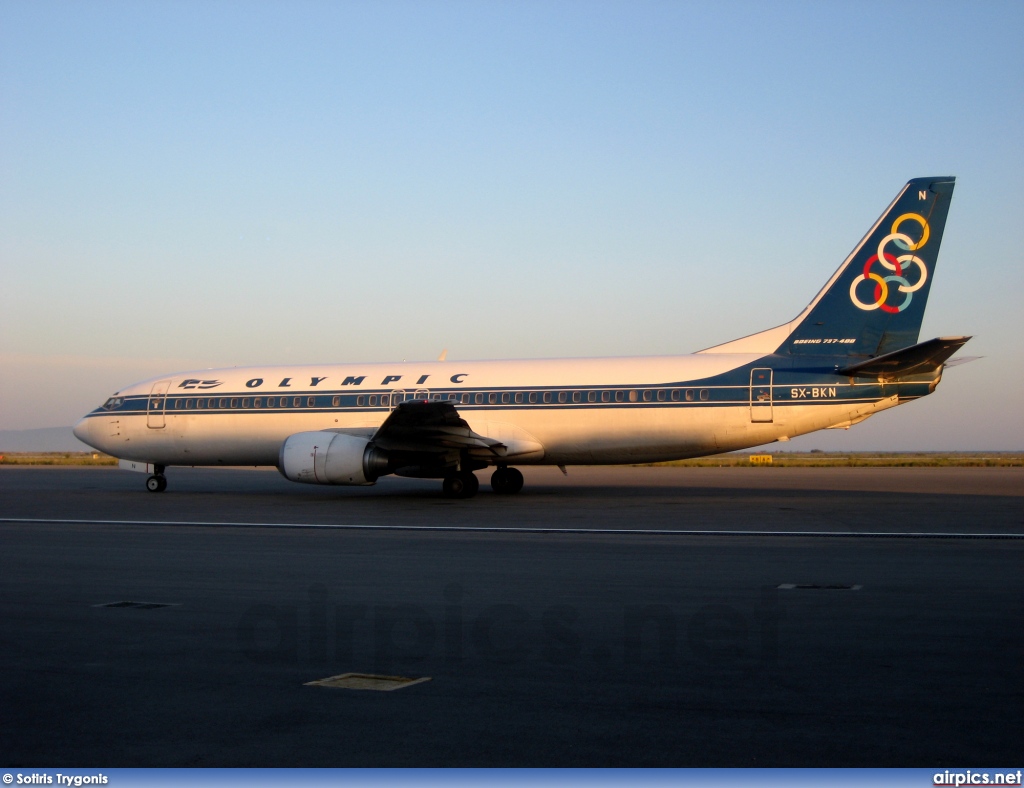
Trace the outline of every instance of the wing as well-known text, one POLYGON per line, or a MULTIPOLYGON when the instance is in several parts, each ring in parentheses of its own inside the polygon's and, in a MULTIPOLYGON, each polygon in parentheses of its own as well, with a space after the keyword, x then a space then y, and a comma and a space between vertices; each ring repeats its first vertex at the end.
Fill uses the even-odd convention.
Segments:
POLYGON ((401 402, 377 430, 372 439, 375 445, 386 451, 437 454, 442 454, 457 450, 471 450, 474 454, 483 453, 499 457, 505 455, 506 447, 500 441, 474 432, 465 420, 461 418, 453 404, 443 401, 417 401, 401 402))

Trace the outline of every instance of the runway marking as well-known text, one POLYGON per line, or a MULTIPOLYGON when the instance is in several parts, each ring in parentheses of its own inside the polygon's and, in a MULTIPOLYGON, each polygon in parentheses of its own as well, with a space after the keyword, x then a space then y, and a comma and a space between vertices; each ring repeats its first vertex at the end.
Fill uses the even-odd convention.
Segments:
POLYGON ((0 523, 70 524, 132 526, 280 528, 346 530, 357 531, 479 533, 490 534, 583 535, 692 536, 849 538, 896 539, 1020 540, 1024 540, 1024 533, 905 532, 803 531, 665 529, 623 529, 487 526, 434 526, 346 524, 186 521, 154 521, 130 520, 18 518, 0 518, 0 523))

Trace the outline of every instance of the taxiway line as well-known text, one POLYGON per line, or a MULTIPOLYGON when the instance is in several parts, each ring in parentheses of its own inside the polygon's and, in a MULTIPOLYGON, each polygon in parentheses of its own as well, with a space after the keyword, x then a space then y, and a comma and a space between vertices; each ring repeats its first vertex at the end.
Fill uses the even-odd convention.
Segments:
POLYGON ((493 526, 429 526, 361 524, 183 521, 160 521, 57 518, 0 518, 0 523, 71 524, 84 525, 192 527, 218 528, 280 528, 433 533, 437 532, 460 533, 555 535, 678 536, 694 536, 814 538, 921 539, 998 540, 1023 540, 1024 533, 910 532, 803 531, 679 529, 623 529, 493 526))

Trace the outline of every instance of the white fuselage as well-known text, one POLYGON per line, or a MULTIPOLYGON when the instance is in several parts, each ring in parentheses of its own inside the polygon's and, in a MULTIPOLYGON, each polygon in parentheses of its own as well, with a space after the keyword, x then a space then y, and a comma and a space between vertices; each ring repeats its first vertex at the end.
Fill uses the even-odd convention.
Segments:
POLYGON ((830 396, 791 398, 789 384, 768 383, 768 401, 761 387, 756 394, 749 379, 729 372, 755 363, 763 354, 704 353, 684 356, 503 361, 460 361, 252 367, 194 371, 155 378, 126 388, 79 423, 74 432, 88 444, 119 458, 163 465, 276 465, 284 439, 302 431, 335 430, 372 436, 398 402, 411 399, 450 400, 475 433, 503 442, 508 464, 603 464, 660 461, 705 455, 763 444, 838 424, 853 423, 897 403, 896 393, 858 392, 851 380, 830 383, 830 396))

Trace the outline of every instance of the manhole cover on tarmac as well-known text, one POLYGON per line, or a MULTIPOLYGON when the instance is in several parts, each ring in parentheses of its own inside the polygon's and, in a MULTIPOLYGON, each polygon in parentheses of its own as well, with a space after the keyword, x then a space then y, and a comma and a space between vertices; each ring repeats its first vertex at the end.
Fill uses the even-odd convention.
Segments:
POLYGON ((392 676, 356 673, 347 673, 305 683, 305 686, 321 686, 325 687, 358 690, 391 691, 429 681, 431 677, 412 678, 392 676))
POLYGON ((862 585, 824 584, 780 584, 777 588, 781 590, 828 590, 851 591, 861 590, 862 585))

